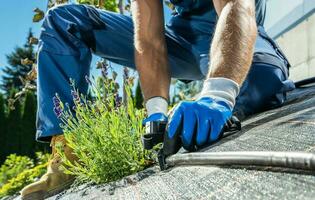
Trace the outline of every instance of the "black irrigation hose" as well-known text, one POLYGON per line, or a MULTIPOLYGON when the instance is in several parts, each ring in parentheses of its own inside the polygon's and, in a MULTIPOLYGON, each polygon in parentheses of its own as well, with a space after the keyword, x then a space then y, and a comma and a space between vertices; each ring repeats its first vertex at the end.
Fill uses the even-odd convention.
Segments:
POLYGON ((242 151, 238 152, 206 152, 196 153, 176 154, 166 158, 166 163, 168 167, 183 165, 211 165, 224 166, 235 165, 258 166, 267 166, 289 168, 303 170, 308 170, 315 171, 315 154, 310 153, 294 152, 281 152, 265 151, 267 152, 259 151, 242 151))
POLYGON ((313 77, 311 78, 306 79, 299 81, 295 82, 295 86, 298 88, 302 86, 304 86, 310 84, 315 83, 315 77, 313 77))

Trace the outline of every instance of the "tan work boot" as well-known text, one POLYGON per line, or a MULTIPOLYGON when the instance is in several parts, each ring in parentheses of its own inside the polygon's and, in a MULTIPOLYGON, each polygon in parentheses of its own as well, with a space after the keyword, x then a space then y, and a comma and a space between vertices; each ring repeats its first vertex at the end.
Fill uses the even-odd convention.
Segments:
POLYGON ((27 186, 22 189, 21 194, 23 200, 41 200, 49 197, 59 193, 71 185, 75 179, 74 176, 65 174, 59 167, 62 165, 62 161, 60 157, 57 153, 57 148, 56 150, 57 145, 60 145, 66 156, 69 161, 73 162, 78 160, 76 156, 72 153, 72 149, 66 145, 66 141, 63 135, 58 136, 53 136, 51 142, 50 146, 52 147, 52 157, 49 163, 47 171, 38 181, 31 184, 27 186))

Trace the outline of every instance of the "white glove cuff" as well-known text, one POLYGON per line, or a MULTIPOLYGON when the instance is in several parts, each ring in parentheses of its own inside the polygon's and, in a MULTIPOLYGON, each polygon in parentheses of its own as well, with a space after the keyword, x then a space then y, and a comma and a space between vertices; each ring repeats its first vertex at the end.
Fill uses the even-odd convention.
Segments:
POLYGON ((233 109, 235 104, 235 100, 239 93, 240 87, 236 82, 230 79, 219 77, 217 78, 210 78, 204 81, 203 88, 198 98, 199 99, 203 98, 204 97, 210 97, 217 100, 226 102, 229 106, 231 110, 233 109))
POLYGON ((148 116, 149 116, 156 113, 164 113, 162 114, 167 115, 168 108, 168 104, 167 100, 162 97, 154 97, 150 99, 145 103, 145 107, 147 111, 148 116))

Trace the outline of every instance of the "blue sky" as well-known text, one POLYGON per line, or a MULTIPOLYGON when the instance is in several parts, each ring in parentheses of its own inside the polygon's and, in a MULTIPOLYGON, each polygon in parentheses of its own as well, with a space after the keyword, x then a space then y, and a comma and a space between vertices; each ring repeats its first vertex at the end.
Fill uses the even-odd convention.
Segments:
POLYGON ((2 1, 0 5, 0 26, 1 24, 0 33, 0 67, 6 65, 6 59, 5 55, 13 51, 14 47, 23 45, 26 41, 26 39, 29 28, 32 28, 35 34, 38 35, 40 28, 40 23, 32 23, 33 9, 37 7, 43 9, 46 7, 47 1, 43 0, 10 0, 6 1, 2 1))
MULTIPOLYGON (((12 52, 16 46, 21 46, 25 44, 27 35, 29 28, 33 28, 32 29, 36 37, 39 37, 41 23, 33 23, 32 20, 34 7, 35 8, 37 7, 45 11, 47 4, 47 0, 7 0, 1 2, 0 7, 0 26, 1 24, 0 33, 0 80, 1 82, 2 70, 3 66, 7 65, 6 59, 6 55, 12 52)), ((94 69, 95 63, 98 58, 94 56, 92 64, 92 74, 96 75, 100 72, 94 69)), ((122 78, 122 68, 116 65, 111 65, 117 69, 118 73, 118 79, 121 80, 122 78)), ((166 18, 169 18, 170 13, 166 7, 166 18)))

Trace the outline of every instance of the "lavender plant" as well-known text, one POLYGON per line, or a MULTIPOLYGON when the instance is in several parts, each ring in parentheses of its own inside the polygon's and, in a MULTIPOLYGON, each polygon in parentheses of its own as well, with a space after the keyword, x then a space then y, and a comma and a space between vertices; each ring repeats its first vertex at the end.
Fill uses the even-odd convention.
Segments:
POLYGON ((127 98, 127 104, 123 104, 121 99, 118 94, 119 85, 115 81, 117 74, 113 72, 111 78, 108 75, 106 66, 103 66, 101 78, 91 80, 86 76, 87 81, 91 84, 91 88, 94 98, 93 100, 88 100, 75 89, 74 82, 72 93, 74 104, 74 108, 69 108, 68 104, 63 105, 58 96, 54 97, 55 111, 58 117, 62 118, 64 134, 69 146, 73 149, 75 155, 79 158, 79 162, 74 164, 66 160, 65 156, 61 155, 65 162, 64 170, 67 173, 75 175, 79 181, 88 182, 103 183, 116 180, 144 169, 152 162, 152 154, 144 150, 141 143, 141 136, 144 132, 142 125, 142 120, 144 116, 144 111, 135 109, 131 96, 132 79, 126 84, 127 98))

